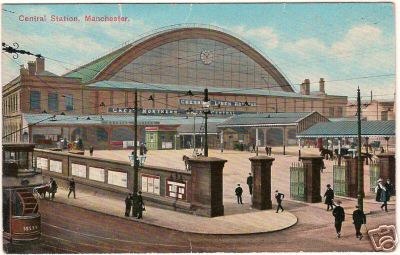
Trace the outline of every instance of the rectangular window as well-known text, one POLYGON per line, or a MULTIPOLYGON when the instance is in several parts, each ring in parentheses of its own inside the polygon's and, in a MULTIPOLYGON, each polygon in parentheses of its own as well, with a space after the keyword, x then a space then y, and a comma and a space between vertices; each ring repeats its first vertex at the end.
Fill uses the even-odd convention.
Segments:
POLYGON ((41 107, 40 106, 41 95, 39 91, 31 91, 30 94, 30 109, 33 110, 40 110, 41 107))
POLYGON ((105 173, 104 169, 100 168, 93 167, 89 167, 89 179, 98 181, 103 182, 105 181, 105 173))
POLYGON ((52 112, 57 111, 58 111, 58 94, 56 93, 49 93, 48 96, 48 110, 52 112))
POLYGON ((37 163, 37 168, 42 170, 46 170, 47 172, 48 168, 48 159, 46 158, 37 157, 36 161, 37 163))
POLYGON ((383 121, 387 121, 388 119, 388 111, 382 111, 381 114, 381 120, 383 121))
POLYGON ((167 185, 166 196, 178 199, 186 200, 186 183, 167 180, 167 185))
POLYGON ((127 186, 127 173, 123 172, 112 171, 108 171, 108 183, 114 185, 124 187, 126 188, 127 186))
POLYGON ((54 172, 61 173, 62 173, 62 163, 61 161, 51 160, 50 161, 50 168, 49 170, 54 172))
POLYGON ((73 95, 66 95, 65 98, 65 105, 66 111, 72 111, 74 110, 73 95))
POLYGON ((144 175, 144 173, 141 177, 141 191, 143 192, 155 194, 160 195, 160 177, 158 176, 148 175, 144 175))
POLYGON ((71 167, 72 173, 72 175, 84 178, 86 178, 86 165, 76 164, 72 163, 71 167))

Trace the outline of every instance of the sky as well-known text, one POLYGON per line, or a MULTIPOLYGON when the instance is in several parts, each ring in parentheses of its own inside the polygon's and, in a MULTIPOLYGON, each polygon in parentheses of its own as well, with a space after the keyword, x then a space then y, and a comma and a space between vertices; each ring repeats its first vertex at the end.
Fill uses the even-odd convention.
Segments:
MULTIPOLYGON (((349 96, 349 100, 354 99, 358 85, 363 96, 368 98, 372 90, 375 99, 389 100, 394 98, 395 84, 395 32, 394 5, 390 3, 305 3, 209 4, 48 4, 2 5, 2 41, 10 45, 15 42, 19 43, 19 48, 51 58, 46 60, 46 70, 60 75, 120 47, 127 42, 132 42, 153 31, 167 26, 192 23, 216 26, 225 30, 253 46, 278 67, 297 91, 304 78, 310 78, 312 91, 318 90, 318 80, 322 77, 327 81, 325 86, 328 94, 343 95, 349 96), (84 22, 85 15, 100 16, 128 16, 128 22, 111 23, 107 22, 84 22), (82 22, 50 22, 51 15, 78 17, 82 22), (47 15, 47 22, 20 21, 21 15, 26 17, 47 15)), ((14 61, 11 54, 2 53, 2 81, 3 85, 17 76, 19 72, 19 65, 35 58, 21 55, 14 61)))

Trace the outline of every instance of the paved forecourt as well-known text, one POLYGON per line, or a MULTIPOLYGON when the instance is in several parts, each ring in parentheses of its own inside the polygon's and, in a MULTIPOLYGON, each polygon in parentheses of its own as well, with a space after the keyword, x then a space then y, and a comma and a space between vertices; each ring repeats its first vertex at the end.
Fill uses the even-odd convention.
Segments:
POLYGON ((218 217, 210 218, 200 216, 147 206, 143 216, 143 219, 139 220, 133 217, 125 217, 125 204, 123 199, 114 198, 94 192, 88 191, 81 191, 77 185, 77 198, 73 199, 71 193, 71 198, 67 198, 68 190, 59 188, 54 201, 66 204, 119 217, 142 222, 148 224, 184 232, 203 234, 221 234, 232 235, 243 234, 264 233, 276 231, 288 228, 297 223, 297 217, 291 213, 286 211, 277 213, 273 210, 268 210, 262 211, 249 209, 248 205, 236 205, 241 209, 240 214, 233 209, 227 208, 227 215, 218 217))

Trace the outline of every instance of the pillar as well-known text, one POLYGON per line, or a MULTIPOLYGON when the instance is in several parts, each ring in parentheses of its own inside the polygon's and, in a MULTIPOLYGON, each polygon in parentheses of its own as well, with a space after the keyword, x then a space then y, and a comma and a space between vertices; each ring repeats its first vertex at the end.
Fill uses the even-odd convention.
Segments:
POLYGON ((286 146, 285 148, 286 142, 286 129, 287 128, 283 127, 283 155, 286 155, 286 146))
POLYGON ((380 178, 382 178, 384 182, 389 178, 394 186, 396 181, 395 174, 396 170, 395 155, 394 153, 382 153, 377 155, 379 159, 380 169, 380 178))
POLYGON ((319 156, 304 156, 299 158, 302 160, 305 171, 304 175, 305 175, 304 185, 305 189, 305 201, 309 203, 317 203, 322 201, 320 185, 321 185, 321 169, 323 165, 323 160, 322 162, 323 157, 319 156))
POLYGON ((189 165, 189 169, 191 169, 191 192, 192 196, 191 201, 191 207, 195 214, 210 217, 220 216, 224 215, 223 196, 223 169, 224 165, 227 160, 211 157, 199 157, 197 158, 190 158, 188 161, 189 165))
POLYGON ((256 156, 248 159, 251 161, 251 167, 253 178, 253 187, 252 204, 252 208, 263 210, 270 209, 272 208, 271 193, 271 168, 274 158, 269 157, 265 156, 256 156))
MULTIPOLYGON (((343 156, 346 168, 345 179, 346 179, 347 191, 347 195, 348 197, 357 198, 358 190, 358 171, 363 171, 363 166, 361 170, 358 169, 358 156, 354 157, 354 158, 350 156, 343 156)), ((362 161, 363 161, 365 157, 362 157, 362 161)))
POLYGON ((224 149, 224 134, 223 130, 221 130, 220 135, 220 149, 222 153, 224 149))

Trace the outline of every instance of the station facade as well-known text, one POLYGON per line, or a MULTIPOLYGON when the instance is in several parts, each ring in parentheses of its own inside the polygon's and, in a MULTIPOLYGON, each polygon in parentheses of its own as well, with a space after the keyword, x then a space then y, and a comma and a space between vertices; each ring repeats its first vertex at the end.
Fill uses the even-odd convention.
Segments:
MULTIPOLYGON (((64 137, 71 139, 88 134, 84 139, 85 144, 95 145, 102 141, 100 148, 119 148, 126 142, 133 140, 133 125, 123 120, 134 116, 134 90, 138 92, 138 113, 143 121, 140 125, 139 140, 145 142, 147 130, 170 129, 160 122, 151 122, 152 117, 173 117, 169 124, 177 130, 197 113, 198 123, 202 123, 202 105, 204 88, 209 88, 210 118, 219 123, 234 115, 245 113, 254 113, 317 112, 323 116, 340 118, 346 115, 347 96, 326 95, 324 78, 319 79, 319 91, 310 91, 311 83, 309 79, 305 79, 298 93, 283 74, 259 51, 239 38, 217 28, 189 27, 171 27, 142 38, 61 76, 45 71, 45 59, 39 58, 20 68, 20 75, 3 87, 3 136, 6 141, 15 142, 26 140, 37 143, 51 144, 64 137), (57 118, 53 119, 52 126, 57 128, 50 129, 48 120, 40 121, 39 116, 46 117, 46 114, 70 118, 69 130, 64 132, 65 123, 57 126, 57 118), (89 120, 97 117, 100 122, 93 126, 89 120), (109 115, 113 122, 105 122, 109 115)), ((210 139, 218 142, 218 131, 210 139)), ((182 145, 178 132, 174 138, 178 137, 178 143, 182 145)))

